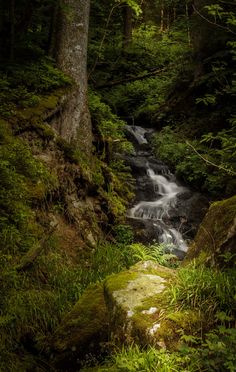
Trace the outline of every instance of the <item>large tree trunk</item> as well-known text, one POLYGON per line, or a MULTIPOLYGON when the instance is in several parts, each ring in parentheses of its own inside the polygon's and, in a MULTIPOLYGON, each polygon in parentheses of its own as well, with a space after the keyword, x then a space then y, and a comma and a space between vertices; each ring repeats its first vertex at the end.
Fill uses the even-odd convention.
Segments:
POLYGON ((89 14, 90 0, 62 0, 58 18, 57 46, 56 57, 58 67, 73 78, 75 85, 73 90, 66 98, 62 108, 61 114, 56 124, 56 128, 61 136, 70 142, 74 142, 78 144, 83 153, 90 154, 92 146, 92 136, 91 123, 87 101, 87 50, 88 34, 89 14))

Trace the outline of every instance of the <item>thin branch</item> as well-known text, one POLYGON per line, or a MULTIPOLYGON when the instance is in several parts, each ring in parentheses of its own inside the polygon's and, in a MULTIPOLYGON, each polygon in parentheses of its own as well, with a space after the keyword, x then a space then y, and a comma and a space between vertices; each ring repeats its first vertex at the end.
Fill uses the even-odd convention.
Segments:
POLYGON ((105 26, 105 30, 97 53, 96 59, 93 66, 90 71, 88 75, 88 79, 89 79, 91 75, 94 71, 96 67, 100 57, 99 56, 100 53, 102 48, 107 34, 108 28, 112 14, 115 9, 116 8, 120 6, 120 4, 117 4, 112 7, 108 16, 107 21, 105 26))
POLYGON ((198 11, 192 3, 192 6, 194 10, 199 16, 210 24, 211 24, 215 26, 231 33, 235 35, 236 35, 236 32, 235 32, 228 27, 223 26, 215 22, 213 22, 211 21, 198 11))
POLYGON ((194 152, 203 160, 208 164, 224 171, 233 175, 236 175, 236 172, 235 172, 220 165, 218 165, 214 163, 207 159, 198 152, 194 146, 187 141, 186 140, 186 144, 193 149, 194 152))
POLYGON ((113 81, 102 85, 99 85, 95 88, 99 89, 111 87, 122 84, 128 83, 134 81, 142 80, 156 75, 157 74, 168 70, 170 66, 161 69, 155 70, 149 73, 143 75, 132 77, 130 77, 118 80, 113 81))
POLYGON ((36 248, 35 246, 30 249, 22 258, 21 261, 15 268, 17 271, 23 271, 32 265, 36 259, 43 251, 46 243, 52 235, 53 233, 56 229, 58 225, 54 226, 53 226, 43 238, 37 243, 36 248))
POLYGON ((236 6, 236 3, 226 1, 222 0, 218 0, 218 1, 227 5, 236 6))

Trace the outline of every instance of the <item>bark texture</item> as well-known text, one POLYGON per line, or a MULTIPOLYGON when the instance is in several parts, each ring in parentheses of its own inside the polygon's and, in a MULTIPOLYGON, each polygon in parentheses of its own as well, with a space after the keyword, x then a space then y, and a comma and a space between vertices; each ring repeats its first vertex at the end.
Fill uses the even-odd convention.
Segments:
POLYGON ((81 150, 87 154, 91 153, 92 143, 92 136, 91 123, 87 101, 87 49, 88 35, 89 13, 89 0, 63 0, 58 19, 57 45, 56 58, 58 66, 61 70, 71 76, 75 83, 74 89, 64 98, 61 113, 54 126, 63 138, 70 142, 76 142, 80 146, 81 150))

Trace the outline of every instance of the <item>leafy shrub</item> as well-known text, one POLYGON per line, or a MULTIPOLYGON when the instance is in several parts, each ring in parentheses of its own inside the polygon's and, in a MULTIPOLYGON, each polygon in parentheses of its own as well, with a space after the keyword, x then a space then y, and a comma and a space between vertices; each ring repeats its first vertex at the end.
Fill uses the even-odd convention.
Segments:
POLYGON ((125 138, 124 131, 125 122, 117 117, 119 116, 112 113, 111 109, 108 105, 101 101, 101 97, 96 93, 90 89, 89 96, 89 104, 91 115, 97 130, 101 137, 104 142, 109 141, 112 147, 112 152, 119 151, 126 151, 130 152, 133 148, 130 142, 125 138))
POLYGON ((127 245, 132 243, 134 236, 131 226, 127 225, 118 225, 114 227, 113 232, 114 230, 116 240, 118 244, 123 244, 127 245))
POLYGON ((223 192, 230 196, 232 193, 230 186, 234 179, 236 172, 236 165, 234 162, 236 148, 235 143, 235 133, 234 126, 228 130, 223 130, 214 135, 210 133, 203 135, 200 140, 194 140, 192 139, 186 140, 185 133, 181 128, 172 128, 168 126, 154 137, 153 144, 156 154, 176 169, 176 174, 194 186, 204 191, 208 191, 216 196, 223 192))

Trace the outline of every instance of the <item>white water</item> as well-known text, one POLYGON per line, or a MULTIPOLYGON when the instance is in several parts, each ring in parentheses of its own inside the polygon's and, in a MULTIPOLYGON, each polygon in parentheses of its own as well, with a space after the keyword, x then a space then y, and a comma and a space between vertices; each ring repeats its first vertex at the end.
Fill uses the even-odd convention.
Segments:
MULTIPOLYGON (((183 186, 179 186, 174 182, 168 180, 164 175, 156 174, 154 170, 149 165, 147 161, 147 175, 152 182, 154 190, 157 195, 157 199, 153 201, 141 201, 134 206, 128 213, 129 217, 137 219, 147 220, 151 220, 155 221, 154 226, 161 228, 162 232, 158 237, 159 242, 185 252, 187 251, 187 245, 179 231, 165 223, 169 216, 170 208, 175 208, 177 203, 177 195, 185 190, 183 186), (158 226, 158 221, 160 222, 158 226)), ((144 128, 136 127, 136 130, 133 129, 135 136, 140 144, 147 142, 144 136, 146 132, 144 128)))
POLYGON ((137 126, 132 125, 132 126, 127 125, 126 128, 126 130, 132 134, 132 135, 136 140, 139 145, 146 144, 148 143, 146 138, 145 137, 145 132, 146 134, 148 130, 144 128, 137 126))

